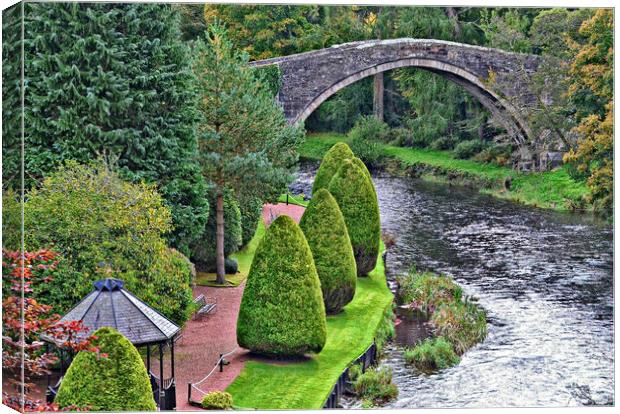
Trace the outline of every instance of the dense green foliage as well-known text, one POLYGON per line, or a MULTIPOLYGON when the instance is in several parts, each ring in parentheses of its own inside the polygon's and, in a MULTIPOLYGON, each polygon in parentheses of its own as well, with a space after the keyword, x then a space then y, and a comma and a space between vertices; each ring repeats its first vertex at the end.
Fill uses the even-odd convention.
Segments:
MULTIPOLYGON (((192 244, 191 249, 191 260, 197 265, 197 270, 211 272, 215 271, 216 263, 216 218, 215 209, 211 209, 204 231, 201 238, 192 244)), ((238 250, 242 243, 242 222, 240 209, 236 200, 229 191, 224 197, 224 219, 226 224, 224 236, 224 253, 226 257, 238 250)), ((210 191, 209 205, 215 206, 215 195, 213 191, 210 191)))
MULTIPOLYGON (((172 212, 172 226, 167 237, 173 246, 187 254, 189 242, 199 237, 207 217, 208 207, 204 194, 206 187, 196 161, 196 108, 197 96, 189 63, 189 50, 180 40, 178 13, 168 4, 115 4, 34 2, 25 4, 24 46, 25 81, 28 85, 25 95, 25 146, 24 161, 26 188, 32 188, 69 158, 84 163, 101 155, 118 168, 121 177, 136 182, 143 180, 155 184, 172 212)), ((9 64, 3 74, 3 117, 3 185, 20 188, 19 164, 21 159, 19 71, 19 32, 7 26, 6 43, 3 49, 3 60, 9 64)))
POLYGON ((366 164, 372 166, 376 166, 379 162, 382 156, 380 142, 384 142, 388 140, 390 136, 390 131, 388 125, 373 116, 361 117, 356 121, 355 125, 348 134, 350 141, 350 147, 355 156, 361 159, 366 164))
MULTIPOLYGON (((218 26, 210 26, 204 40, 200 39, 195 43, 195 58, 193 68, 198 78, 198 89, 202 98, 198 107, 200 115, 199 132, 200 161, 205 178, 213 184, 216 195, 216 205, 222 205, 224 194, 231 190, 237 199, 250 196, 265 200, 276 197, 284 191, 293 178, 292 171, 297 160, 296 148, 303 138, 303 127, 288 125, 282 109, 275 101, 267 83, 255 76, 254 70, 247 65, 248 55, 234 49, 225 30, 218 26)), ((219 240, 217 244, 221 249, 216 249, 218 283, 224 283, 224 257, 223 240, 219 240)), ((218 227, 217 234, 222 235, 226 226, 222 209, 215 208, 218 227)))
POLYGON ((220 391, 212 391, 205 395, 201 402, 201 407, 208 410, 225 410, 232 409, 233 403, 233 399, 230 393, 220 391))
POLYGON ((383 366, 379 368, 371 368, 362 373, 358 373, 353 380, 353 389, 360 398, 369 405, 379 405, 394 399, 398 396, 398 389, 392 381, 392 370, 388 367, 383 366))
POLYGON ((315 177, 312 190, 313 194, 322 188, 328 188, 332 178, 338 171, 345 160, 349 160, 353 158, 354 154, 346 143, 338 142, 331 147, 322 157, 322 161, 315 177))
POLYGON ((325 310, 329 314, 337 313, 353 299, 357 280, 356 263, 344 218, 335 199, 326 189, 319 189, 313 196, 300 221, 300 226, 309 244, 320 281, 325 310))
POLYGON ((387 285, 383 260, 379 259, 375 270, 366 278, 358 279, 355 297, 342 313, 327 318, 327 340, 323 350, 312 358, 290 364, 279 364, 266 361, 248 361, 240 374, 227 389, 233 395, 236 407, 263 409, 320 409, 323 405, 336 381, 343 371, 372 344, 387 308, 391 306, 393 297, 387 285))
MULTIPOLYGON (((171 215, 162 198, 151 185, 126 183, 101 163, 83 167, 71 161, 43 181, 40 188, 31 190, 24 208, 25 245, 30 251, 50 247, 64 257, 62 268, 51 282, 34 286, 36 296, 42 303, 53 305, 56 312, 64 313, 92 290, 92 282, 105 276, 110 270, 116 277, 125 281, 125 286, 148 304, 179 323, 185 321, 191 301, 190 270, 186 258, 176 251, 167 247, 163 235, 171 229, 171 215)), ((19 249, 19 237, 4 240, 6 248, 19 249)), ((19 213, 19 208, 10 207, 2 216, 19 213)), ((6 234, 19 235, 18 229, 8 229, 6 234)), ((15 219, 9 218, 8 223, 20 223, 15 219)))
POLYGON ((413 365, 420 370, 426 372, 430 372, 447 368, 451 366, 456 365, 460 362, 460 358, 455 352, 451 344, 444 338, 440 336, 435 338, 429 338, 425 340, 420 344, 411 349, 405 350, 404 357, 407 364, 413 365))
POLYGON ((101 352, 82 351, 75 357, 64 377, 54 401, 59 407, 75 406, 93 411, 155 411, 156 407, 147 371, 139 353, 129 340, 113 328, 104 327, 97 330, 94 334, 97 338, 94 342, 101 352))
POLYGON ((237 325, 237 336, 239 345, 256 353, 274 356, 286 356, 303 355, 308 352, 318 353, 323 349, 326 339, 326 330, 325 309, 322 298, 319 278, 314 264, 311 250, 299 226, 289 216, 280 216, 271 223, 257 249, 252 264, 242 298, 237 325))
POLYGON ((349 160, 345 160, 340 168, 329 184, 329 191, 335 198, 345 219, 357 266, 357 276, 365 276, 375 267, 380 241, 380 220, 378 203, 374 186, 367 173, 356 164, 349 160))
POLYGON ((281 71, 279 66, 274 64, 275 65, 269 65, 256 67, 253 69, 255 75, 260 82, 265 85, 272 95, 272 96, 276 96, 280 89, 282 82, 282 78, 281 71))
POLYGON ((455 158, 460 159, 466 159, 471 158, 476 155, 483 151, 489 145, 483 141, 478 139, 473 139, 475 140, 470 140, 461 142, 454 148, 454 152, 455 158))

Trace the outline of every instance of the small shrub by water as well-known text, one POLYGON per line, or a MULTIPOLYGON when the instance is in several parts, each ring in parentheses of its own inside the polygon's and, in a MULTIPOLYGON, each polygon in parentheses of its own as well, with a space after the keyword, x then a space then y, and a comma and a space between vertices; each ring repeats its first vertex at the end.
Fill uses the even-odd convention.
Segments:
POLYGON ((380 163, 382 156, 382 143, 390 139, 390 130, 387 124, 373 116, 360 117, 349 133, 351 151, 367 165, 371 166, 376 166, 380 163))
POLYGON ((456 141, 454 137, 450 136, 443 136, 435 140, 430 144, 430 148, 436 150, 452 150, 456 144, 456 141))
POLYGON ((417 272, 414 268, 407 275, 397 278, 399 286, 398 295, 402 303, 410 303, 416 308, 430 316, 441 304, 460 301, 462 296, 462 290, 450 277, 429 272, 417 272))
MULTIPOLYGON (((413 268, 408 274, 397 279, 399 284, 398 297, 401 303, 409 304, 414 308, 423 312, 430 321, 435 336, 450 344, 450 349, 457 355, 461 355, 477 343, 483 340, 487 334, 486 312, 462 294, 462 290, 450 277, 429 272, 418 272, 413 268)), ((423 367, 432 365, 429 361, 446 355, 445 348, 433 349, 444 345, 440 342, 427 342, 407 352, 406 358, 409 362, 423 367)))
POLYGON ((478 138, 473 140, 463 141, 456 146, 454 150, 454 154, 455 158, 460 159, 468 159, 478 154, 488 147, 488 144, 478 138))
POLYGON ((364 406, 376 405, 380 405, 396 398, 398 394, 398 389, 392 381, 392 370, 387 367, 381 367, 379 368, 372 368, 363 373, 359 374, 353 382, 353 388, 355 392, 363 401, 364 406))
POLYGON ((431 318, 431 322, 435 329, 435 333, 444 337, 453 344, 455 350, 458 354, 462 354, 468 349, 485 338, 487 330, 486 327, 486 317, 485 312, 476 305, 470 302, 464 302, 460 301, 449 304, 444 304, 434 312, 431 318))
POLYGON ((373 115, 359 117, 351 131, 350 129, 349 135, 351 139, 359 139, 372 140, 382 142, 384 142, 390 139, 390 129, 388 125, 373 115))
POLYGON ((425 340, 420 344, 411 349, 405 350, 404 357, 407 364, 411 364, 422 371, 428 372, 440 369, 444 369, 457 364, 460 362, 460 358, 455 352, 451 343, 441 336, 434 338, 429 338, 425 340))
POLYGON ((202 408, 209 410, 227 410, 232 409, 233 403, 233 398, 231 394, 227 392, 219 391, 214 391, 207 393, 201 402, 202 408))

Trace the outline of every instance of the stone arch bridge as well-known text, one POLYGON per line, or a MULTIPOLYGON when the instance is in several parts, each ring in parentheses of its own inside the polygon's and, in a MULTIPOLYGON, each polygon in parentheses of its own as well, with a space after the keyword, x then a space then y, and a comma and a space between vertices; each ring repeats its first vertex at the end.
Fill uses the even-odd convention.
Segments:
POLYGON ((532 159, 532 144, 536 139, 520 110, 536 101, 526 84, 526 80, 537 70, 541 62, 540 56, 505 52, 500 50, 439 40, 401 38, 401 39, 362 41, 337 45, 319 50, 253 62, 252 66, 279 65, 282 83, 277 98, 283 109, 288 120, 292 123, 303 121, 325 100, 341 89, 363 78, 389 70, 405 67, 416 67, 436 73, 460 85, 481 102, 507 131, 519 148, 522 159, 532 159))

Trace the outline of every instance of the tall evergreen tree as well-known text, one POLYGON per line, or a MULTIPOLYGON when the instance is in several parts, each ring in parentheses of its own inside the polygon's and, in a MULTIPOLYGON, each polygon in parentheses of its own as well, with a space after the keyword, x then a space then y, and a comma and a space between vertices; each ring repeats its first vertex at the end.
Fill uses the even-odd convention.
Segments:
POLYGON ((257 196, 264 200, 271 198, 282 192, 293 179, 292 170, 297 160, 296 148, 303 138, 303 128, 289 126, 281 109, 274 100, 266 82, 256 78, 255 72, 247 65, 248 55, 233 48, 224 29, 219 26, 209 26, 206 41, 197 41, 194 68, 199 80, 199 89, 202 97, 200 105, 199 148, 203 174, 214 185, 216 194, 216 249, 217 283, 224 283, 224 194, 231 189, 239 200, 241 193, 244 197, 257 196))
MULTIPOLYGON (((173 214, 174 231, 168 236, 173 245, 187 254, 190 242, 200 236, 208 213, 208 203, 205 198, 205 183, 196 160, 196 140, 195 131, 197 95, 187 47, 180 40, 178 13, 169 5, 152 4, 26 3, 25 8, 25 129, 25 164, 26 186, 31 187, 69 158, 83 163, 101 155, 117 168, 122 176, 128 180, 156 182, 173 214)), ((19 176, 16 171, 20 164, 21 150, 19 134, 11 133, 3 146, 3 158, 7 167, 3 171, 3 178, 7 186, 20 187, 19 176)), ((14 96, 3 104, 4 130, 20 131, 18 101, 14 96)), ((3 94, 13 93, 19 78, 19 70, 7 74, 3 94)), ((3 52, 3 60, 11 58, 3 52)))

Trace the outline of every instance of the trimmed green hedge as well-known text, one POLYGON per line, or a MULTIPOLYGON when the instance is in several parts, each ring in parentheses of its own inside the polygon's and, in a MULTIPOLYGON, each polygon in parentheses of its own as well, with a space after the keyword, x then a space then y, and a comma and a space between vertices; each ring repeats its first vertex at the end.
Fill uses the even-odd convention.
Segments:
POLYGON ((346 143, 340 142, 332 146, 326 153, 316 174, 312 190, 313 194, 322 188, 328 188, 331 180, 338 171, 344 161, 354 158, 354 154, 346 143))
POLYGON ((367 275, 376 265, 380 242, 380 218, 377 198, 374 186, 367 172, 360 167, 357 162, 346 160, 331 181, 329 186, 329 190, 336 200, 344 217, 347 227, 357 265, 357 276, 367 275))
POLYGON ((93 334, 98 338, 93 342, 107 357, 94 352, 82 351, 76 356, 64 377, 54 402, 62 408, 73 405, 84 408, 88 407, 89 411, 155 411, 156 407, 147 371, 138 351, 127 338, 111 327, 102 327, 93 334))
MULTIPOLYGON (((197 265, 197 270, 206 272, 215 271, 216 267, 216 202, 215 195, 211 193, 209 202, 213 207, 210 211, 205 230, 200 239, 191 246, 191 259, 197 265)), ((224 253, 226 257, 238 251, 242 243, 242 228, 241 213, 237 201, 231 193, 224 194, 224 253)))
POLYGON ((233 399, 231 394, 227 392, 219 391, 213 391, 206 394, 201 402, 202 408, 209 410, 225 410, 232 409, 233 403, 233 399))
POLYGON ((274 356, 289 356, 302 355, 308 352, 321 352, 326 340, 326 319, 318 275, 314 264, 311 250, 300 228, 289 216, 281 215, 269 226, 255 253, 241 302, 237 325, 237 336, 239 345, 256 353, 274 356))
POLYGON ((326 312, 332 314, 340 312, 344 306, 350 302, 354 297, 356 285, 356 263, 344 218, 334 197, 325 189, 320 189, 312 198, 301 219, 300 225, 309 244, 320 281, 326 312))

